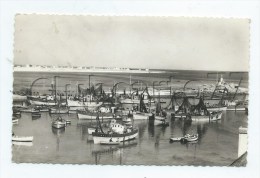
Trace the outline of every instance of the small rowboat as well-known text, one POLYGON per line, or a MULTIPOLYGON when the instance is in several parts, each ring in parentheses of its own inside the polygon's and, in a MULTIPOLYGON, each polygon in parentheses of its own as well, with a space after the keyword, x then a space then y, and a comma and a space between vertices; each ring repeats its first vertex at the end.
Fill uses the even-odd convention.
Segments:
POLYGON ((52 127, 58 129, 65 128, 66 126, 66 121, 65 120, 59 121, 57 120, 52 122, 52 127))
POLYGON ((52 127, 57 129, 61 129, 64 128, 69 124, 71 124, 71 121, 69 120, 65 120, 60 117, 59 117, 54 121, 52 123, 52 127))
POLYGON ((12 136, 12 141, 15 142, 32 142, 33 140, 33 136, 23 137, 16 136, 12 136))
POLYGON ((12 119, 12 123, 14 124, 18 124, 19 120, 17 119, 12 119))
POLYGON ((18 146, 29 146, 27 147, 33 146, 33 142, 17 142, 13 141, 12 144, 18 146))
POLYGON ((169 139, 171 140, 169 141, 176 142, 181 141, 184 137, 174 137, 169 139))
POLYGON ((198 134, 190 135, 191 134, 186 134, 181 140, 181 141, 186 142, 193 142, 198 140, 198 134))

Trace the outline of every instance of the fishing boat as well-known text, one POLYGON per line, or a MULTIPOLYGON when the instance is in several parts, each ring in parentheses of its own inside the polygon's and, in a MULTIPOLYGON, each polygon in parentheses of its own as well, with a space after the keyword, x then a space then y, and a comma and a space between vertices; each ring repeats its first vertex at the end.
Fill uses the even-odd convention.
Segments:
POLYGON ((49 110, 49 114, 68 114, 69 113, 69 109, 64 107, 62 108, 50 108, 49 110))
POLYGON ((145 120, 149 119, 150 116, 152 116, 152 113, 150 113, 151 109, 151 102, 149 102, 149 106, 147 109, 147 103, 146 103, 144 98, 145 98, 144 94, 141 94, 140 97, 139 101, 140 105, 139 110, 137 111, 135 111, 131 114, 133 114, 133 119, 136 120, 145 120))
POLYGON ((99 114, 99 112, 94 112, 78 110, 77 112, 77 116, 79 120, 92 120, 96 119, 97 115, 99 115, 101 120, 105 119, 104 120, 116 118, 116 119, 120 119, 121 117, 122 116, 111 113, 103 113, 99 114))
POLYGON ((54 121, 52 123, 52 127, 58 129, 65 128, 67 124, 65 120, 60 117, 59 117, 54 121))
POLYGON ((157 102, 156 111, 156 115, 152 115, 154 116, 150 117, 154 119, 154 125, 159 126, 157 125, 164 126, 169 126, 169 121, 168 123, 166 116, 167 118, 167 112, 162 110, 161 107, 160 98, 158 104, 157 102))
POLYGON ((172 103, 174 103, 174 118, 185 119, 186 119, 188 114, 190 113, 192 105, 190 103, 187 96, 184 97, 183 100, 182 104, 180 106, 176 105, 178 104, 175 97, 177 96, 173 96, 172 99, 172 103))
POLYGON ((145 120, 149 119, 150 116, 152 116, 152 113, 139 112, 137 111, 138 112, 133 112, 133 119, 136 120, 145 120))
POLYGON ((57 129, 61 129, 66 127, 67 123, 67 121, 63 119, 59 116, 57 119, 52 122, 52 127, 57 129))
POLYGON ((191 134, 187 134, 180 140, 183 142, 193 142, 198 140, 198 134, 194 134, 190 135, 191 134))
POLYGON ((98 132, 93 132, 92 134, 94 142, 94 144, 106 143, 111 142, 122 142, 134 139, 138 136, 138 129, 134 129, 132 126, 128 126, 128 127, 115 122, 111 123, 110 126, 110 131, 104 132, 101 126, 100 119, 99 121, 99 116, 97 116, 97 123, 100 129, 100 131, 98 132))
MULTIPOLYGON (((119 102, 122 104, 139 104, 140 103, 140 99, 136 98, 131 99, 133 98, 124 98, 126 99, 121 99, 119 102)), ((145 99, 142 101, 146 104, 150 103, 154 103, 154 100, 152 100, 150 101, 149 99, 145 99)))
POLYGON ((239 106, 228 106, 226 110, 229 111, 245 111, 246 109, 246 107, 242 105, 237 105, 239 106))
POLYGON ((121 134, 119 133, 110 133, 94 132, 92 134, 94 142, 94 144, 98 144, 102 142, 109 142, 112 137, 112 141, 117 142, 122 142, 134 139, 138 136, 138 129, 131 129, 133 130, 129 130, 126 132, 121 134))
POLYGON ((17 136, 13 134, 12 137, 12 141, 15 142, 32 142, 33 140, 33 136, 17 136))
POLYGON ((221 110, 217 111, 209 112, 206 106, 205 105, 203 100, 202 97, 201 97, 198 104, 194 107, 189 116, 190 116, 192 121, 208 121, 208 122, 220 120, 222 117, 222 112, 221 110))
POLYGON ((247 103, 249 102, 245 101, 242 101, 244 102, 236 100, 234 101, 228 101, 227 104, 227 111, 245 111, 248 104, 247 103))
POLYGON ((86 108, 88 108, 88 110, 95 110, 103 104, 103 102, 99 101, 95 100, 97 101, 95 101, 91 99, 87 99, 89 98, 93 98, 90 96, 85 96, 87 97, 77 98, 70 98, 70 96, 67 100, 67 105, 70 111, 82 110, 86 108))
MULTIPOLYGON (((57 105, 57 101, 54 96, 50 95, 51 96, 28 96, 27 99, 31 105, 38 106, 55 106, 57 105)), ((60 101, 62 105, 66 105, 66 100, 63 99, 60 101)))
POLYGON ((159 126, 159 125, 164 126, 169 126, 169 122, 167 121, 166 117, 160 116, 154 116, 154 125, 159 126))
POLYGON ((222 111, 214 111, 208 114, 203 114, 203 113, 196 115, 191 115, 192 122, 193 121, 210 121, 208 122, 214 121, 221 120, 222 116, 222 111))

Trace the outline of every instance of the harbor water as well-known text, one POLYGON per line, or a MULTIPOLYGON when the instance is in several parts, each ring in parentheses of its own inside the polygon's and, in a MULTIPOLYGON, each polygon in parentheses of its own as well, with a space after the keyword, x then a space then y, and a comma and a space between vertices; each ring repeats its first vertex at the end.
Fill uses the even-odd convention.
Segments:
POLYGON ((52 118, 58 117, 47 113, 43 113, 41 118, 33 120, 30 113, 22 113, 21 119, 19 120, 19 124, 13 126, 13 132, 18 135, 23 136, 34 136, 33 143, 13 144, 12 148, 12 161, 18 163, 53 163, 88 164, 105 164, 136 165, 190 165, 225 166, 229 165, 237 158, 238 146, 238 128, 241 126, 247 127, 247 118, 244 112, 239 112, 227 111, 223 113, 222 120, 215 122, 207 123, 186 123, 180 120, 173 120, 169 119, 170 123, 170 127, 155 126, 147 121, 134 121, 134 125, 138 127, 139 131, 139 136, 135 139, 124 144, 112 146, 104 145, 98 145, 93 143, 92 136, 88 134, 87 129, 92 123, 89 121, 84 121, 78 120, 75 114, 65 114, 61 116, 66 119, 69 119, 73 122, 63 130, 52 129, 51 124, 52 118), (170 143, 168 138, 182 136, 187 133, 199 133, 199 139, 197 143, 193 143, 182 144, 179 142, 170 143))

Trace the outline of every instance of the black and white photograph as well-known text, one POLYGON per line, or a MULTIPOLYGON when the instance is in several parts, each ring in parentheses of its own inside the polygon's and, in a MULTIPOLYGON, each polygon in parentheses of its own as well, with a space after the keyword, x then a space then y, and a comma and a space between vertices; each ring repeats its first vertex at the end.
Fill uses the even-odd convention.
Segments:
POLYGON ((250 19, 163 17, 127 16, 50 15, 16 14, 15 19, 13 78, 12 135, 12 162, 19 163, 87 164, 92 165, 165 165, 214 166, 247 166, 247 140, 249 92, 248 88, 249 72, 249 35, 250 19))

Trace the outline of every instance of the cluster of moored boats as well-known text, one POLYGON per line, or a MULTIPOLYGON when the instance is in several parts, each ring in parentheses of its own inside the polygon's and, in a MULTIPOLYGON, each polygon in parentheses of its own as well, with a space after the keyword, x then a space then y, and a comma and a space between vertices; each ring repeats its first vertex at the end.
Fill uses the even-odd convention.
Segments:
MULTIPOLYGON (((110 93, 106 94, 102 87, 93 87, 86 89, 81 89, 77 91, 77 95, 71 96, 73 95, 68 94, 67 87, 68 83, 65 87, 65 94, 57 94, 56 81, 52 90, 52 94, 48 95, 32 95, 32 91, 30 95, 22 96, 18 96, 20 99, 17 105, 15 99, 16 95, 14 95, 13 116, 12 124, 18 124, 22 112, 31 113, 32 119, 33 120, 41 118, 42 112, 49 112, 50 115, 57 115, 53 121, 51 127, 55 129, 62 129, 72 122, 62 118, 62 114, 76 114, 79 120, 96 120, 96 125, 88 128, 88 133, 93 136, 94 144, 118 144, 122 142, 134 139, 138 136, 138 129, 134 128, 133 120, 149 120, 149 124, 153 124, 157 126, 169 126, 168 118, 181 119, 189 120, 193 122, 214 122, 220 120, 222 117, 222 112, 234 106, 235 110, 238 111, 243 110, 243 108, 237 108, 237 101, 231 100, 224 104, 221 98, 219 104, 215 105, 211 105, 205 101, 203 95, 199 96, 197 104, 192 105, 189 100, 191 98, 184 93, 182 97, 177 99, 183 101, 179 104, 177 103, 175 94, 169 96, 170 100, 169 105, 163 108, 161 104, 162 103, 160 95, 156 97, 150 95, 148 86, 143 90, 130 88, 134 91, 127 93, 117 93, 115 85, 110 93), (110 123, 104 125, 104 121, 110 123)), ((189 142, 198 140, 198 134, 191 135, 187 134, 182 137, 171 138, 171 141, 176 141, 189 142)), ((33 141, 32 137, 23 137, 13 136, 13 141, 33 141)))

